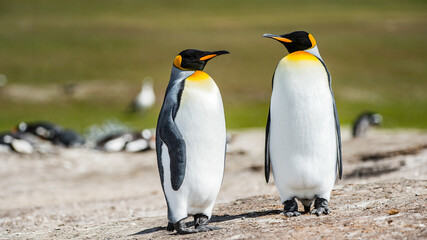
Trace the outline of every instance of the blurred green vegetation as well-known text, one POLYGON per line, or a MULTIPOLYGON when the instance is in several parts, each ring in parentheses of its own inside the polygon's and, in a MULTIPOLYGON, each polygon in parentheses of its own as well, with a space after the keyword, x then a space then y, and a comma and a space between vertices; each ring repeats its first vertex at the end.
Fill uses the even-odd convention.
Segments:
POLYGON ((266 32, 280 34, 298 30, 305 30, 313 34, 317 41, 321 54, 331 73, 340 119, 343 124, 350 124, 359 112, 366 110, 378 111, 384 115, 384 127, 427 128, 427 1, 381 0, 342 1, 336 0, 321 1, 307 0, 300 1, 224 0, 209 1, 121 0, 64 1, 50 0, 0 0, 0 73, 7 77, 9 85, 0 88, 0 130, 6 130, 15 125, 20 121, 47 120, 82 131, 91 124, 101 124, 104 120, 115 118, 135 128, 154 127, 169 77, 172 62, 177 53, 186 48, 195 48, 205 50, 228 50, 232 54, 219 57, 210 62, 205 69, 216 81, 223 95, 228 128, 261 127, 265 124, 271 90, 271 77, 278 61, 287 54, 286 49, 277 42, 260 37, 266 32), (158 104, 145 115, 126 113, 127 106, 140 89, 141 80, 146 76, 154 77, 158 104), (63 95, 61 86, 68 83, 76 83, 76 95, 63 95))

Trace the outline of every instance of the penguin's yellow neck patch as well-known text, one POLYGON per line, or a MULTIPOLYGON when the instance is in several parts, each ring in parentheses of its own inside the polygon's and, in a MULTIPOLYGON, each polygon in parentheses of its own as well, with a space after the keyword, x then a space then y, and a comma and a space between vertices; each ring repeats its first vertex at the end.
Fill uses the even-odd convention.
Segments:
POLYGON ((204 72, 202 71, 195 71, 194 73, 187 78, 187 80, 192 81, 204 81, 210 79, 210 76, 204 72))
POLYGON ((286 58, 287 60, 294 61, 299 61, 303 60, 314 61, 318 60, 317 57, 316 57, 310 53, 303 51, 297 51, 287 55, 286 58))

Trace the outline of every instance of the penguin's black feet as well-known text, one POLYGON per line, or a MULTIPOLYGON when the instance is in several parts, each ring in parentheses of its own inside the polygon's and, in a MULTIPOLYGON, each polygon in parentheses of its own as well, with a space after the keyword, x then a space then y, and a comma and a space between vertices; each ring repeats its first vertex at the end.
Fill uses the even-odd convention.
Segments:
POLYGON ((194 216, 194 220, 195 228, 198 232, 203 232, 217 230, 221 229, 220 227, 210 226, 208 226, 208 217, 205 215, 201 214, 197 214, 194 216))
POLYGON ((322 198, 316 198, 314 205, 314 209, 310 212, 313 214, 317 214, 315 215, 320 216, 322 214, 328 215, 330 212, 329 208, 328 207, 328 201, 326 199, 322 198))
POLYGON ((283 203, 284 205, 284 210, 282 214, 288 217, 296 216, 300 216, 301 214, 302 213, 298 212, 298 205, 295 199, 296 198, 289 200, 288 200, 283 203))
MULTIPOLYGON (((186 225, 183 220, 185 219, 183 219, 177 222, 178 223, 173 224, 173 228, 179 233, 177 234, 188 234, 200 232, 196 229, 191 229, 186 227, 186 225)), ((169 230, 169 226, 168 224, 168 228, 169 230)))
POLYGON ((173 232, 174 231, 174 227, 173 223, 169 222, 168 221, 167 230, 168 231, 173 232))

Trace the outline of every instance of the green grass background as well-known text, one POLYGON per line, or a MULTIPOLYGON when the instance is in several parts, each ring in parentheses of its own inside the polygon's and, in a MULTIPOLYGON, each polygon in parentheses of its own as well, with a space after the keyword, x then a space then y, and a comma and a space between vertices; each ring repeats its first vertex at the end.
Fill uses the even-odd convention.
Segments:
POLYGON ((15 125, 20 121, 47 120, 82 131, 91 124, 101 124, 104 120, 115 118, 135 128, 154 127, 169 77, 172 62, 177 53, 186 48, 194 48, 206 50, 228 50, 232 54, 219 57, 211 61, 205 69, 216 81, 223 95, 228 129, 265 126, 271 89, 271 77, 278 61, 287 54, 286 49, 277 42, 260 37, 265 33, 281 34, 297 30, 305 30, 313 34, 317 41, 321 54, 331 73, 341 124, 350 124, 358 113, 364 110, 378 111, 384 115, 384 128, 427 128, 427 1, 402 0, 320 1, 304 0, 300 1, 226 0, 207 1, 159 0, 73 0, 0 0, 0 73, 7 77, 8 85, 0 88, 0 130, 6 130, 15 125), (43 89, 58 89, 65 83, 77 83, 77 91, 88 85, 99 86, 98 92, 80 98, 58 94, 48 100, 41 101, 31 99, 31 90, 23 97, 10 97, 9 89, 29 85, 43 94, 43 89), (139 89, 144 76, 152 76, 155 80, 155 89, 158 101, 155 107, 146 114, 131 115, 124 111, 139 89))

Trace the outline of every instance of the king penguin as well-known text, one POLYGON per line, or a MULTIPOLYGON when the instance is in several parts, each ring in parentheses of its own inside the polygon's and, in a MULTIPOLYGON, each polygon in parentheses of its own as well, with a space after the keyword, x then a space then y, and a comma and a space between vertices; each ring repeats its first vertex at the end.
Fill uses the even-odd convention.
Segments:
POLYGON ((276 68, 272 82, 273 87, 266 129, 265 156, 265 177, 268 184, 270 172, 270 163, 272 169, 275 183, 284 206, 283 214, 289 217, 301 215, 298 211, 297 198, 304 205, 304 212, 308 212, 314 200, 314 209, 310 212, 317 215, 329 214, 328 202, 337 174, 341 180, 342 174, 341 141, 339 121, 335 102, 331 86, 331 77, 327 68, 319 53, 314 36, 304 31, 297 31, 284 35, 264 34, 263 37, 275 39, 285 46, 289 54, 280 60, 276 68))
POLYGON ((224 170, 226 143, 226 131, 223 105, 220 92, 215 82, 209 75, 202 71, 209 60, 217 56, 230 53, 226 51, 202 51, 194 49, 187 49, 178 54, 175 58, 173 63, 170 80, 166 90, 163 104, 159 115, 156 132, 156 148, 159 172, 164 194, 167 202, 169 223, 167 229, 169 231, 177 230, 178 234, 184 234, 214 230, 219 228, 208 226, 214 204, 222 182, 224 170), (194 216, 195 229, 187 228, 184 221, 189 216, 194 216))

